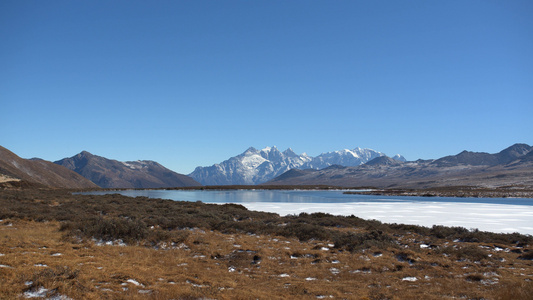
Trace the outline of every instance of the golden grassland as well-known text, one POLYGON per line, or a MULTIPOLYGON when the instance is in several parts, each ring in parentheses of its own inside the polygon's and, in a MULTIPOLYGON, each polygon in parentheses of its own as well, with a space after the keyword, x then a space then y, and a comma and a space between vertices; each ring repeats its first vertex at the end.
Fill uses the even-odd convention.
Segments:
POLYGON ((305 242, 281 237, 229 234, 199 230, 193 230, 183 243, 167 249, 139 246, 98 245, 94 241, 74 242, 59 231, 59 222, 39 222, 19 220, 3 220, 0 227, 0 299, 14 299, 23 296, 25 292, 37 291, 42 287, 49 291, 48 296, 61 295, 76 299, 196 299, 204 297, 215 299, 314 299, 323 297, 338 299, 442 299, 450 298, 482 299, 530 299, 533 294, 533 264, 527 260, 517 260, 515 254, 491 245, 486 250, 492 257, 479 261, 462 260, 432 253, 431 249, 420 249, 416 236, 404 236, 405 241, 417 250, 372 249, 359 253, 335 250, 326 242, 315 241, 305 242))
MULTIPOLYGON (((0 222, 0 299, 17 299, 36 295, 56 299, 395 299, 533 299, 533 264, 530 247, 523 243, 488 242, 483 240, 468 242, 417 233, 413 230, 391 231, 394 243, 370 244, 366 247, 350 249, 336 246, 334 238, 306 239, 273 233, 265 234, 223 230, 196 227, 175 229, 173 239, 161 239, 154 243, 134 239, 125 246, 117 240, 102 241, 73 234, 78 229, 64 224, 72 221, 44 220, 22 215, 16 210, 22 208, 4 205, 0 212, 5 216, 0 222)), ((3 199, 13 199, 35 205, 45 205, 38 212, 43 214, 45 208, 57 219, 58 210, 62 211, 70 201, 83 202, 86 196, 70 197, 56 193, 46 194, 33 192, 28 194, 4 193, 3 199)), ((335 226, 326 232, 345 236, 368 233, 369 229, 363 226, 335 226)), ((101 199, 91 198, 105 207, 106 199, 115 204, 124 201, 129 207, 133 200, 115 196, 101 199)), ((289 220, 281 218, 275 227, 286 227, 289 220)), ((161 200, 147 203, 166 205, 179 205, 161 200)), ((148 233, 162 230, 158 226, 148 225, 148 233)))

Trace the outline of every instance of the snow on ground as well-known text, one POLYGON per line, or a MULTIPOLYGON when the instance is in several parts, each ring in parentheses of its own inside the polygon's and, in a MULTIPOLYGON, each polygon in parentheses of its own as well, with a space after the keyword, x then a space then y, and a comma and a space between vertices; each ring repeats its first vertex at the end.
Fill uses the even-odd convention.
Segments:
POLYGON ((262 202, 253 202, 251 203, 240 203, 251 210, 273 212, 281 215, 321 212, 337 215, 353 215, 365 219, 375 219, 387 223, 417 224, 430 227, 434 225, 459 226, 470 229, 475 228, 485 231, 509 233, 516 232, 533 235, 533 206, 471 203, 443 203, 439 202, 409 203, 370 203, 366 202, 342 203, 284 203, 262 202))

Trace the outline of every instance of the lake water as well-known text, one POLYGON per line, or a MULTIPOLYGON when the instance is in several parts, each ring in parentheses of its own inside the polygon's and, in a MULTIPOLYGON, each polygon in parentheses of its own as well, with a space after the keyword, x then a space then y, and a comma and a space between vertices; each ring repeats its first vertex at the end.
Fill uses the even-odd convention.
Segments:
POLYGON ((524 205, 533 206, 533 198, 467 198, 445 197, 426 197, 404 196, 383 196, 352 194, 344 194, 345 191, 337 190, 255 190, 124 190, 122 191, 99 191, 89 192, 85 194, 106 194, 115 193, 132 197, 143 196, 151 198, 157 198, 174 200, 179 201, 201 201, 205 203, 239 203, 262 202, 305 203, 339 203, 360 202, 373 203, 396 202, 431 202, 476 203, 495 204, 518 205, 524 205))
POLYGON ((374 219, 389 223, 416 224, 426 226, 438 225, 453 226, 459 226, 495 232, 519 232, 525 234, 533 234, 533 199, 527 198, 461 198, 439 197, 379 196, 369 195, 343 194, 344 191, 294 190, 197 190, 190 191, 176 190, 124 190, 122 191, 101 191, 89 192, 83 194, 103 194, 116 193, 132 197, 140 196, 183 201, 201 201, 205 203, 239 203, 251 210, 273 212, 281 215, 318 212, 322 212, 338 215, 353 215, 367 219, 374 219))

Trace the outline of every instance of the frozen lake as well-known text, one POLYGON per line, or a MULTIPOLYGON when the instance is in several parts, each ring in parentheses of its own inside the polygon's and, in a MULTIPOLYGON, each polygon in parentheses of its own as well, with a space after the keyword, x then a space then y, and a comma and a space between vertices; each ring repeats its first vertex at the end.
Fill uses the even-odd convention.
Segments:
POLYGON ((525 198, 471 198, 380 196, 349 194, 343 194, 344 191, 274 190, 195 190, 191 191, 175 190, 126 190, 122 191, 106 191, 90 192, 84 194, 103 194, 116 193, 133 197, 139 196, 184 201, 201 201, 205 203, 239 203, 251 210, 279 213, 281 215, 321 212, 337 215, 353 215, 366 219, 374 219, 389 223, 416 224, 426 226, 438 225, 457 226, 495 232, 517 232, 525 234, 533 234, 533 199, 525 198))

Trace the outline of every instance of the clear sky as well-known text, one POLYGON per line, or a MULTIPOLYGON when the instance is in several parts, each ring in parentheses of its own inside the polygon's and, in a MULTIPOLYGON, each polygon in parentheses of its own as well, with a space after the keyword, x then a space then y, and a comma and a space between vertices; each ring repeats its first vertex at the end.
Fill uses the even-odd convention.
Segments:
POLYGON ((369 148, 391 155, 400 153, 409 160, 436 158, 465 150, 495 153, 517 142, 533 145, 533 1, 354 1, 38 1, 2 0, 0 4, 0 144, 24 158, 37 157, 53 161, 87 150, 94 154, 122 161, 144 159, 154 160, 177 172, 188 174, 197 166, 208 166, 243 152, 249 147, 277 146, 281 151, 291 146, 295 152, 314 156, 324 152, 358 147, 369 148))

